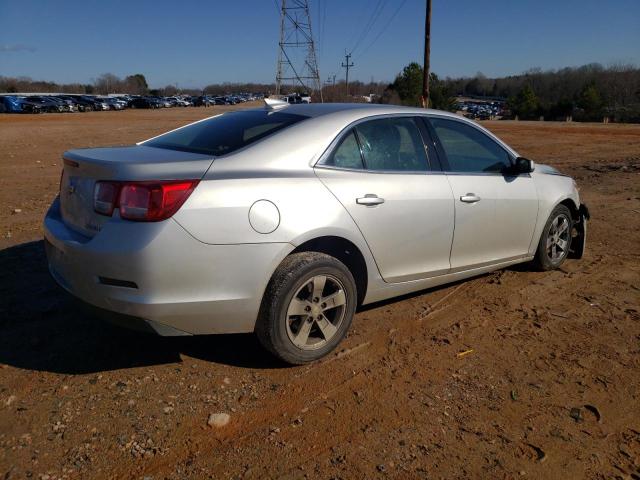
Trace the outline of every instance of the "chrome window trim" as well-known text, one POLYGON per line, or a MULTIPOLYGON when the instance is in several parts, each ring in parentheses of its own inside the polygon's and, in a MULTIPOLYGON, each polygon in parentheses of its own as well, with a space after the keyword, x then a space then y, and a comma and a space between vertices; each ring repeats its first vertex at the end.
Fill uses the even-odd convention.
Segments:
MULTIPOLYGON (((432 173, 442 174, 442 170, 433 170, 433 162, 429 157, 429 145, 425 144, 425 139, 418 125, 416 125, 421 138, 429 166, 429 170, 374 170, 365 168, 361 169, 354 169, 327 165, 323 165, 322 162, 329 158, 345 136, 358 125, 369 121, 390 118, 409 118, 415 121, 415 117, 426 116, 421 114, 399 113, 393 113, 391 114, 385 114, 373 115, 362 118, 350 123, 339 132, 329 145, 312 166, 313 169, 317 168, 331 170, 347 171, 365 173, 390 174, 434 174, 432 173)), ((356 131, 356 138, 359 142, 356 131)), ((435 146, 430 147, 435 149, 435 146)))
POLYGON ((465 172, 449 171, 445 171, 444 174, 451 176, 498 176, 508 178, 521 177, 519 176, 530 177, 530 173, 509 174, 505 174, 500 172, 465 172))
POLYGON ((445 172, 439 170, 433 171, 426 171, 422 170, 418 171, 410 170, 380 170, 360 169, 356 169, 332 166, 321 165, 317 165, 313 167, 314 169, 331 170, 343 171, 360 173, 377 174, 392 174, 401 175, 405 174, 418 175, 416 174, 425 175, 444 175, 445 172))
MULTIPOLYGON (((425 139, 422 132, 420 132, 427 155, 430 170, 409 171, 356 169, 332 166, 322 164, 332 153, 349 131, 359 124, 372 120, 388 118, 409 118, 424 117, 427 121, 432 118, 448 120, 470 126, 498 144, 507 154, 512 163, 519 155, 499 139, 489 132, 472 122, 447 115, 442 115, 435 113, 392 113, 367 116, 352 122, 343 128, 335 137, 325 150, 311 166, 313 168, 342 171, 379 174, 438 175, 492 176, 511 177, 531 177, 530 173, 526 173, 514 175, 506 175, 500 172, 459 172, 434 168, 434 159, 429 157, 430 148, 436 150, 436 144, 440 138, 431 139, 432 145, 427 144, 429 139, 425 139)), ((433 154, 438 155, 437 151, 433 154)))

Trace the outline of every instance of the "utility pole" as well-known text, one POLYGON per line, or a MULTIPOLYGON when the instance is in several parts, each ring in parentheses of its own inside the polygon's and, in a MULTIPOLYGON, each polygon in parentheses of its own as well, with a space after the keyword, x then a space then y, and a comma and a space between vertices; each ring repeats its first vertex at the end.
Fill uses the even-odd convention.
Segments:
POLYGON ((319 94, 322 102, 322 92, 315 47, 312 31, 308 0, 282 0, 280 11, 280 35, 276 79, 276 94, 281 95, 287 84, 290 84, 292 89, 297 87, 305 90, 310 94, 315 92, 319 94))
POLYGON ((323 83, 325 87, 331 86, 332 87, 329 93, 329 98, 334 99, 335 99, 336 95, 335 88, 335 84, 336 74, 333 74, 328 76, 327 80, 323 83))
POLYGON ((432 8, 431 7, 431 0, 426 0, 425 30, 424 54, 423 75, 423 84, 421 101, 423 108, 428 108, 429 104, 429 86, 430 64, 430 37, 431 15, 432 8))
POLYGON ((345 56, 346 64, 344 61, 341 65, 342 67, 346 69, 346 92, 347 98, 349 95, 349 69, 354 66, 354 62, 350 62, 351 54, 351 53, 346 54, 348 53, 345 52, 345 56))

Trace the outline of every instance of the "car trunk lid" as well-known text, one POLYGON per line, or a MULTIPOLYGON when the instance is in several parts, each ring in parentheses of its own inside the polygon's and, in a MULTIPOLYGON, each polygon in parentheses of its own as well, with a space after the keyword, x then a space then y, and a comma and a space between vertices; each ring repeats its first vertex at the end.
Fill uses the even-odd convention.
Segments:
POLYGON ((213 161, 213 156, 177 151, 141 145, 136 146, 86 149, 69 151, 64 154, 64 167, 60 187, 60 198, 62 219, 69 228, 88 237, 94 237, 111 217, 99 214, 94 211, 94 191, 95 183, 102 180, 121 181, 148 181, 201 179, 213 161))

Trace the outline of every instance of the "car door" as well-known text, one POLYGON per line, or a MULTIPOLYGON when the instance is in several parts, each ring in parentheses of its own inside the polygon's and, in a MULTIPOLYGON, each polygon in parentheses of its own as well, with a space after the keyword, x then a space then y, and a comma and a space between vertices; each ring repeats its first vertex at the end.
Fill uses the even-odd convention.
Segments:
POLYGON ((450 269, 449 256, 453 233, 454 206, 451 189, 437 162, 433 144, 425 141, 427 130, 416 118, 392 116, 367 120, 359 123, 341 134, 316 166, 316 174, 347 210, 364 236, 384 280, 388 282, 402 282, 445 273, 450 269))
POLYGON ((430 130, 437 140, 438 148, 455 199, 455 228, 450 260, 452 272, 518 258, 527 255, 535 226, 538 212, 538 198, 533 180, 529 174, 519 174, 507 173, 514 162, 513 156, 501 145, 481 129, 466 121, 432 116, 428 120, 431 126, 430 130))

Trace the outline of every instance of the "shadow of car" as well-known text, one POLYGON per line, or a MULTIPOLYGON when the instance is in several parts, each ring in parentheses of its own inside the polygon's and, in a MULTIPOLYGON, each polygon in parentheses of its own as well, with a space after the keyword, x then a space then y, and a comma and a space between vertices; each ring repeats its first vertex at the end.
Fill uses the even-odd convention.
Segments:
POLYGON ((163 337, 130 330, 116 326, 102 320, 59 287, 49 275, 42 240, 0 250, 0 290, 2 298, 0 305, 0 362, 23 369, 68 374, 86 374, 120 369, 182 362, 181 354, 207 361, 249 368, 280 368, 285 366, 265 353, 252 334, 191 337, 163 337))

